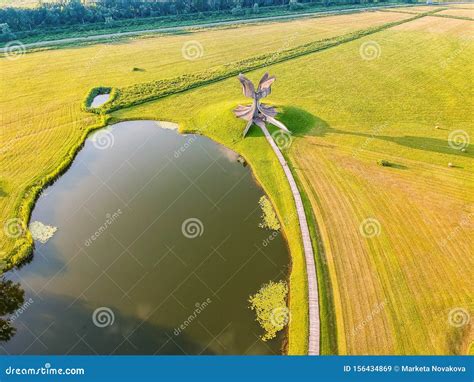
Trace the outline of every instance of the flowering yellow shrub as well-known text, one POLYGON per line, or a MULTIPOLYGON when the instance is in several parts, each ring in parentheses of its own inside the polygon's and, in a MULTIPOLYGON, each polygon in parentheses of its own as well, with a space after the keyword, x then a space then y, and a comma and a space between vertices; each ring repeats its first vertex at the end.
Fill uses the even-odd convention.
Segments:
POLYGON ((262 223, 258 224, 262 228, 266 228, 277 231, 280 230, 280 224, 278 218, 268 197, 264 195, 260 198, 259 203, 263 213, 262 218, 262 223))

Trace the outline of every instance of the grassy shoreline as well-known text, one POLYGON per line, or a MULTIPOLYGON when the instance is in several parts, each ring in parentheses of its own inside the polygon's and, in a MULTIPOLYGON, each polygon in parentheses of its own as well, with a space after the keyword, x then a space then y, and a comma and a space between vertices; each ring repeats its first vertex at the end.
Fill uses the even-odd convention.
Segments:
POLYGON ((102 116, 96 124, 90 126, 83 134, 81 139, 76 146, 71 147, 67 155, 62 159, 61 163, 56 169, 37 180, 31 184, 26 188, 20 201, 16 206, 14 210, 17 218, 21 226, 22 234, 16 240, 18 243, 10 254, 4 259, 5 265, 3 273, 17 266, 20 266, 28 261, 32 256, 34 248, 34 242, 30 233, 27 227, 30 221, 31 215, 37 200, 41 194, 43 190, 55 182, 60 176, 66 172, 73 163, 74 159, 83 147, 87 137, 90 133, 96 130, 107 126, 108 117, 102 116))

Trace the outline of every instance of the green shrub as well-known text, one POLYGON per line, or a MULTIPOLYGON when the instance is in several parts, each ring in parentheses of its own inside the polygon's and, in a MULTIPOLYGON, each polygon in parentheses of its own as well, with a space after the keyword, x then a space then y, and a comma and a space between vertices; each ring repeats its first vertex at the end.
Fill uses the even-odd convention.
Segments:
POLYGON ((386 160, 379 160, 377 163, 381 166, 388 167, 392 167, 393 165, 394 164, 386 160))

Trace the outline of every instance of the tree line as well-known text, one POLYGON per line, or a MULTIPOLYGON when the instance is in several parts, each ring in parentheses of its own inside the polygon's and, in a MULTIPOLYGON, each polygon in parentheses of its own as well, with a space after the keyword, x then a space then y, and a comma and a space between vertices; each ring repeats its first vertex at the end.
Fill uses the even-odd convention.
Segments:
MULTIPOLYGON (((314 0, 174 0, 60 0, 50 3, 44 3, 40 0, 36 8, 8 8, 0 9, 0 33, 7 33, 21 31, 29 31, 37 29, 95 23, 112 23, 116 20, 122 20, 173 15, 180 15, 203 12, 231 12, 236 15, 248 8, 257 13, 259 7, 289 5, 292 9, 297 5, 308 2, 314 2, 314 0)), ((323 6, 369 3, 377 2, 380 0, 318 0, 323 6)))

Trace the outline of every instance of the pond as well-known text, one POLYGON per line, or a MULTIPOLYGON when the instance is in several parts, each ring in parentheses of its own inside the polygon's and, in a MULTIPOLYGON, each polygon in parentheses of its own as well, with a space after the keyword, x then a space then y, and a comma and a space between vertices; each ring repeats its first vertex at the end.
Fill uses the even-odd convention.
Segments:
POLYGON ((90 107, 95 108, 96 108, 102 105, 108 101, 110 97, 110 94, 100 94, 96 96, 95 96, 91 103, 90 107))
POLYGON ((17 330, 10 340, 0 343, 0 353, 20 354, 280 354, 284 335, 280 332, 277 338, 265 343, 259 338, 263 333, 248 305, 248 297, 269 281, 287 279, 289 256, 284 236, 260 227, 261 213, 258 202, 263 193, 248 168, 239 163, 234 152, 202 136, 178 134, 173 125, 147 121, 133 121, 116 124, 91 136, 66 173, 42 193, 33 211, 31 221, 58 228, 45 244, 36 240, 33 260, 21 268, 7 273, 6 278, 18 283, 25 292, 25 306, 15 313, 12 324, 17 330))

